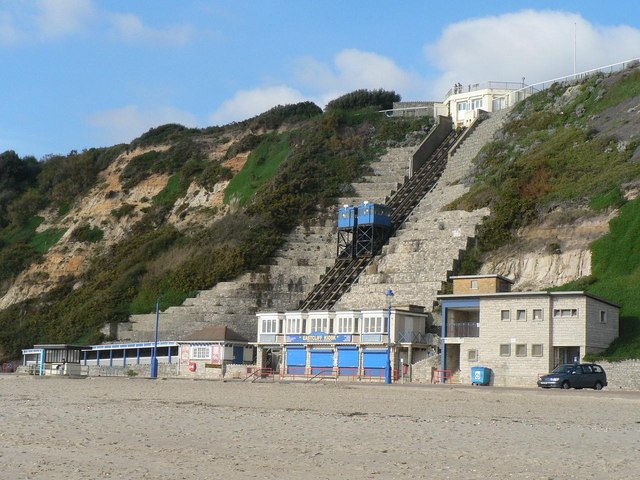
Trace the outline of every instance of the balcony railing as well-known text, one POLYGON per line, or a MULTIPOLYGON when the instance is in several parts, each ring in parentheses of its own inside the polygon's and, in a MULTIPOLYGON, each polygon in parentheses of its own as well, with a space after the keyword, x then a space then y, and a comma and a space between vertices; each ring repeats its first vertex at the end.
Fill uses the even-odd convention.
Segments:
POLYGON ((476 322, 458 322, 454 323, 448 323, 446 329, 446 337, 479 337, 479 324, 476 322))
POLYGON ((431 333, 415 332, 399 332, 396 340, 400 343, 417 343, 431 345, 439 345, 440 341, 439 336, 431 333))
POLYGON ((510 82, 490 81, 488 82, 474 84, 462 85, 450 89, 445 96, 445 98, 455 94, 468 93, 476 91, 489 89, 510 90, 516 90, 526 87, 522 82, 510 82))

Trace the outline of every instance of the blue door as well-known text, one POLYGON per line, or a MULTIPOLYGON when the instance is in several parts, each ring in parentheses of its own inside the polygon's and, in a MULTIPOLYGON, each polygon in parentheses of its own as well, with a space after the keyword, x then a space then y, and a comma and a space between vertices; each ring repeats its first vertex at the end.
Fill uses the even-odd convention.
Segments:
POLYGON ((323 375, 333 375, 333 350, 329 349, 311 349, 311 373, 314 375, 320 374, 323 375))
POLYGON ((372 377, 384 377, 387 358, 387 350, 365 350, 363 353, 363 357, 364 375, 372 377))
POLYGON ((338 375, 353 376, 358 374, 359 358, 359 353, 357 347, 353 346, 347 347, 338 347, 338 375))
POLYGON ((305 374, 306 360, 306 349, 303 347, 288 347, 287 350, 287 373, 294 375, 301 375, 305 374))
POLYGON ((236 364, 243 364, 244 362, 244 348, 241 346, 234 346, 233 349, 233 363, 236 364))

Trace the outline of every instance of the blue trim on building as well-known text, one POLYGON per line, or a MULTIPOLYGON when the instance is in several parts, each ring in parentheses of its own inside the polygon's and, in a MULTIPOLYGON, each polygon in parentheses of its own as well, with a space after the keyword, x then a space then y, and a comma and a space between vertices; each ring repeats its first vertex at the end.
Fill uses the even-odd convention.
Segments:
POLYGON ((468 308, 472 307, 479 308, 480 304, 480 298, 476 298, 474 299, 463 299, 441 300, 442 308, 441 346, 441 363, 440 368, 442 371, 446 370, 446 345, 445 340, 446 336, 447 316, 447 312, 449 308, 468 308))

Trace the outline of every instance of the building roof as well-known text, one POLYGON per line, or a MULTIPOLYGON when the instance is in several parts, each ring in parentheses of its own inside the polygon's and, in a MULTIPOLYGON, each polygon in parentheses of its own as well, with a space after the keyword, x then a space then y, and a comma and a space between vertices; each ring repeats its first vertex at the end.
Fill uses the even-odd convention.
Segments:
POLYGON ((454 276, 448 277, 451 279, 449 280, 460 279, 471 279, 492 278, 498 278, 502 280, 511 284, 515 283, 514 282, 514 281, 508 278, 498 274, 484 274, 482 275, 466 275, 454 276))
POLYGON ((88 347, 86 345, 68 344, 37 344, 32 348, 36 349, 59 350, 75 349, 73 350, 84 349, 88 347))
POLYGON ((437 300, 442 300, 472 298, 510 297, 527 296, 585 296, 610 305, 620 309, 620 305, 614 303, 610 301, 583 291, 545 291, 523 292, 512 292, 483 293, 471 294, 449 294, 437 295, 437 300))
POLYGON ((184 341, 232 341, 247 342, 248 340, 230 328, 224 325, 210 325, 185 337, 184 341))

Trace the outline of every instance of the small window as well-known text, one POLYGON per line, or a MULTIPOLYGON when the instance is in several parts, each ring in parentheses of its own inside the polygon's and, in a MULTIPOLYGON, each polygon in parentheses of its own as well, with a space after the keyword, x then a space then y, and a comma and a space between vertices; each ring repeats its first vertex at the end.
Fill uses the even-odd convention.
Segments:
POLYGON ((191 349, 191 360, 209 360, 211 357, 211 346, 193 346, 191 349))
POLYGON ((578 310, 576 309, 554 309, 553 313, 555 318, 556 317, 560 317, 564 318, 577 317, 578 315, 578 310))
POLYGON ((478 281, 476 280, 471 280, 470 285, 471 285, 470 288, 476 290, 474 289, 478 289, 478 281))
POLYGON ((510 310, 501 310, 501 320, 504 321, 510 321, 510 310))
POLYGON ((382 317, 365 317, 363 320, 363 333, 384 333, 384 328, 386 328, 383 324, 382 317))
POLYGON ((533 320, 536 321, 542 321, 543 319, 543 310, 541 309, 533 309, 533 320))
POLYGON ((476 110, 474 109, 479 109, 483 108, 483 99, 481 98, 471 99, 471 109, 476 110))
POLYGON ((527 355, 527 345, 525 344, 517 344, 516 347, 516 356, 519 357, 526 357, 527 355))
POLYGON ((277 319, 273 318, 265 318, 267 319, 262 319, 262 333, 277 333, 277 319))
POLYGON ((510 356, 511 354, 511 345, 509 344, 501 344, 500 347, 500 356, 510 356))
POLYGON ((460 111, 464 111, 468 110, 468 103, 466 102, 461 102, 457 103, 457 110, 460 111))
POLYGON ((526 321, 526 310, 517 310, 517 317, 516 315, 517 321, 526 321))
POLYGON ((606 311, 600 311, 600 323, 602 324, 606 323, 607 319, 606 316, 606 311))
POLYGON ((476 362, 478 359, 478 351, 475 349, 472 349, 468 350, 468 361, 471 362, 476 362))
POLYGON ((543 355, 543 345, 541 344, 532 344, 531 351, 531 355, 535 357, 542 357, 543 355))

